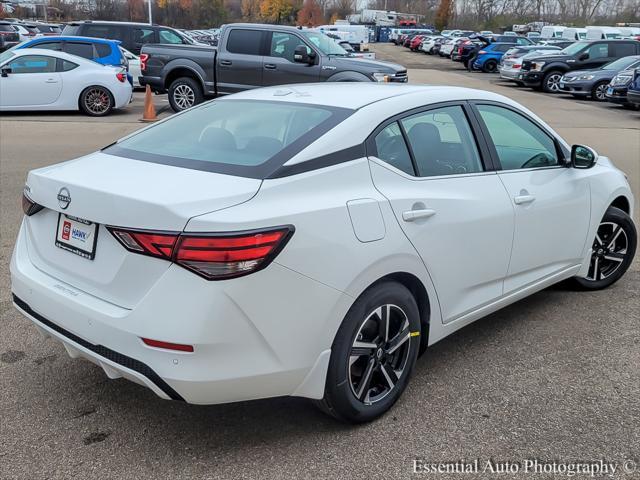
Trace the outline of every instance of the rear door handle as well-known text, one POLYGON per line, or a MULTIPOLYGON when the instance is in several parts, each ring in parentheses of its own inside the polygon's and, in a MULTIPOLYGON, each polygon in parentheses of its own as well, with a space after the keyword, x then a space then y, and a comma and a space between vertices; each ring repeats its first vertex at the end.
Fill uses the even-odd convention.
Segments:
POLYGON ((536 199, 534 195, 527 194, 525 195, 519 195, 514 197, 514 203, 518 205, 527 204, 532 202, 536 199))
POLYGON ((46 80, 46 83, 58 83, 58 80, 51 78, 50 78, 46 80))
POLYGON ((428 218, 436 214, 436 211, 432 209, 417 209, 415 210, 411 210, 403 212, 402 215, 403 220, 407 222, 412 222, 418 219, 424 218, 428 218))
POLYGON ((221 60, 220 63, 220 65, 225 66, 230 66, 232 65, 232 61, 228 60, 221 60))
POLYGON ((264 64, 264 68, 267 69, 273 70, 276 69, 276 65, 274 64, 264 64))

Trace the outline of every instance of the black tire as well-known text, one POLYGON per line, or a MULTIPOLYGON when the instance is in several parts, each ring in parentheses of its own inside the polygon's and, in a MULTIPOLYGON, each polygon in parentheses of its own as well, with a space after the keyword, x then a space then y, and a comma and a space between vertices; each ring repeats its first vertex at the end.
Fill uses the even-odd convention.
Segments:
POLYGON ((496 61, 494 60, 488 60, 483 64, 482 69, 482 71, 486 73, 494 73, 497 71, 498 65, 496 61))
POLYGON ((560 70, 552 70, 546 73, 542 81, 542 90, 547 93, 560 93, 559 81, 563 74, 560 70))
POLYGON ((79 99, 79 107, 83 113, 90 116, 101 117, 110 114, 115 106, 115 101, 112 94, 106 87, 96 85, 88 87, 81 92, 79 99))
POLYGON ((324 412, 344 422, 357 423, 372 421, 389 410, 402 394, 408 383, 420 349, 420 317, 416 301, 409 290, 398 282, 385 281, 371 287, 358 298, 345 317, 334 339, 327 375, 324 398, 316 403, 324 412), (390 321, 381 321, 384 316, 390 321), (384 339, 384 331, 388 338, 384 339), (387 330, 382 325, 388 325, 387 330), (357 340, 360 344, 354 345, 357 340))
POLYGON ((201 85, 198 81, 190 77, 180 77, 172 82, 168 91, 168 97, 170 105, 175 112, 179 112, 203 102, 204 100, 204 96, 201 85))
POLYGON ((614 207, 609 207, 606 212, 600 224, 596 237, 593 242, 593 252, 587 278, 574 277, 574 283, 583 290, 599 290, 609 287, 620 279, 625 273, 633 261, 637 245, 637 234, 635 226, 631 218, 623 211, 614 207))
POLYGON ((607 100, 606 96, 606 92, 609 81, 603 81, 596 83, 593 87, 591 91, 591 99, 595 101, 602 102, 606 102, 607 100))

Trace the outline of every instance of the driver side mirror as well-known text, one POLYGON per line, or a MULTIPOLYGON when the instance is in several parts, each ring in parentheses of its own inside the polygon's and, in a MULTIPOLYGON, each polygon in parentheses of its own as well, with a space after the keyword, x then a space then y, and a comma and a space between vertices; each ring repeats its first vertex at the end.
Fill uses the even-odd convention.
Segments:
POLYGON ((300 45, 295 48, 294 53, 294 61, 297 63, 305 63, 311 65, 315 63, 316 53, 313 51, 309 52, 306 46, 300 45))
POLYGON ((588 59, 589 57, 589 53, 587 52, 583 52, 578 58, 578 60, 583 61, 588 59))
POLYGON ((1 75, 1 77, 6 78, 12 71, 11 67, 2 67, 1 71, 0 69, 1 75))
POLYGON ((592 167, 596 164, 598 156, 597 152, 591 148, 586 146, 580 145, 573 145, 571 152, 571 166, 574 168, 583 169, 587 169, 592 167))

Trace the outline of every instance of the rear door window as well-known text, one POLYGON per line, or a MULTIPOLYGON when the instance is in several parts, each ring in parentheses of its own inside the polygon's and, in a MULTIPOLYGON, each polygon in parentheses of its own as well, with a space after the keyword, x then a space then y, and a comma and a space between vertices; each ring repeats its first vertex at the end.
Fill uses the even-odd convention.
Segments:
POLYGON ((112 52, 112 50, 110 46, 106 44, 100 43, 94 43, 94 45, 97 55, 98 58, 102 58, 110 56, 112 52))
POLYGON ((159 43, 164 44, 182 44, 183 42, 182 38, 177 34, 173 31, 166 29, 161 29, 158 31, 159 37, 159 43))
POLYGON ((589 55, 589 60, 595 59, 606 58, 610 56, 609 49, 609 45, 605 43, 599 43, 593 45, 589 47, 586 51, 589 55))
POLYGON ((134 40, 134 44, 138 45, 142 45, 152 43, 156 43, 155 34, 154 30, 151 28, 136 28, 133 30, 134 40))
POLYGON ((263 31, 257 30, 233 29, 229 34, 227 42, 227 51, 233 53, 259 56, 261 53, 263 35, 263 31))
POLYGON ((414 177, 415 173, 411 158, 403 135, 397 122, 394 122, 383 129, 375 138, 377 157, 389 164, 414 177))
POLYGON ((81 35, 89 37, 111 39, 120 40, 124 40, 124 31, 125 31, 122 27, 115 25, 98 25, 86 24, 82 30, 81 35))
POLYGON ((613 45, 613 55, 611 56, 618 57, 624 57, 634 55, 636 54, 636 45, 631 43, 617 43, 613 45))
POLYGON ((94 52, 94 48, 92 43, 79 42, 66 42, 63 47, 63 51, 67 53, 91 60, 95 58, 94 52))
POLYGON ((39 48, 57 51, 61 51, 62 49, 62 42, 60 41, 51 41, 49 42, 36 43, 36 44, 30 46, 29 48, 39 48))

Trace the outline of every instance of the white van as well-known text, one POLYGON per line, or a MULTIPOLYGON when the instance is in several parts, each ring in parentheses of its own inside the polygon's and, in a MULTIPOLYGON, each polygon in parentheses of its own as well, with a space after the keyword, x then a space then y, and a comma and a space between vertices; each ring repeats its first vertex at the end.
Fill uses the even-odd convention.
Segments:
POLYGON ((562 34, 567 27, 563 26, 553 25, 555 26, 544 26, 540 33, 541 38, 546 39, 558 38, 562 38, 562 34))
POLYGON ((634 38, 640 36, 640 27, 617 27, 620 31, 622 36, 625 38, 634 38))
POLYGON ((618 39, 622 38, 622 34, 619 28, 604 26, 586 26, 587 32, 586 39, 589 40, 612 39, 618 39))
POLYGON ((565 29, 562 33, 562 39, 574 40, 579 41, 577 40, 582 40, 586 39, 587 33, 587 28, 577 28, 571 27, 565 29))

